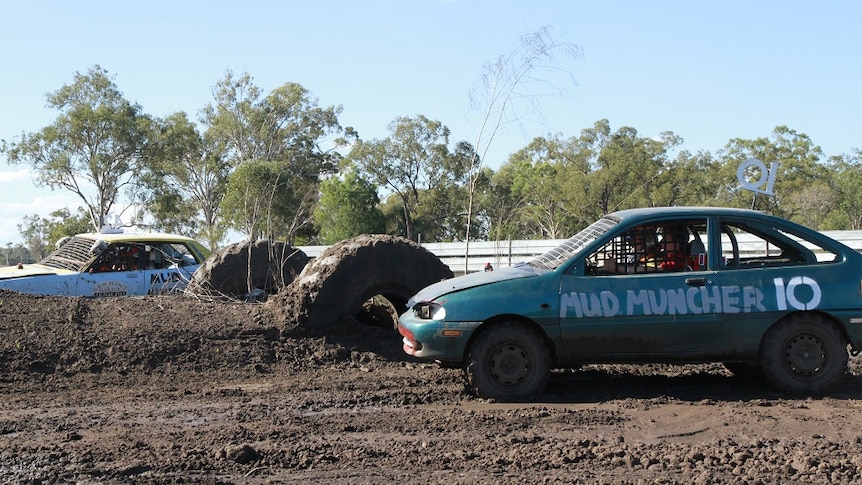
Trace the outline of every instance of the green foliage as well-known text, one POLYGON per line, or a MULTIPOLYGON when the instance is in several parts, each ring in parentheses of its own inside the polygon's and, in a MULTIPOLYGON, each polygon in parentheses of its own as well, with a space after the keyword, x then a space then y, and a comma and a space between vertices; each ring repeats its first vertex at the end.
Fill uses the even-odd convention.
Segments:
MULTIPOLYGON (((52 212, 48 218, 43 218, 36 214, 29 216, 25 216, 22 224, 18 224, 19 231, 28 248, 28 254, 27 259, 41 260, 51 252, 58 241, 65 237, 71 236, 80 233, 92 231, 89 219, 89 215, 83 207, 79 207, 77 214, 73 215, 66 207, 52 212)), ((11 255, 11 251, 7 253, 7 258, 11 255)))
POLYGON ((285 237, 296 232, 299 227, 307 222, 299 216, 308 212, 317 195, 316 187, 310 188, 305 192, 294 192, 290 182, 294 175, 287 165, 262 161, 248 161, 236 168, 229 179, 225 197, 222 202, 222 209, 233 226, 243 231, 253 239, 263 236, 277 239, 281 236, 285 237))
POLYGON ((725 191, 722 198, 725 205, 740 207, 750 207, 769 212, 779 216, 800 222, 809 206, 798 194, 803 188, 826 176, 825 167, 819 162, 822 157, 822 150, 813 144, 807 135, 798 133, 784 126, 778 126, 773 130, 772 139, 760 138, 749 140, 736 138, 729 141, 719 153, 719 160, 722 165, 721 179, 725 181, 725 191), (771 197, 754 196, 753 192, 743 189, 737 182, 736 171, 740 164, 750 158, 760 159, 768 167, 774 162, 781 164, 776 179, 775 196, 771 197))
POLYGON ((383 233, 386 227, 383 211, 377 206, 380 202, 374 185, 363 179, 354 170, 349 170, 340 177, 334 177, 322 182, 320 190, 321 196, 314 213, 314 219, 319 231, 319 239, 322 244, 331 244, 363 234, 383 233))
POLYGON ((141 113, 141 108, 125 100, 107 72, 98 66, 93 66, 86 74, 76 73, 72 84, 64 86, 47 96, 47 106, 60 112, 52 124, 38 132, 23 135, 20 141, 8 143, 4 141, 0 149, 12 164, 27 163, 35 173, 37 184, 55 189, 59 188, 72 191, 84 202, 90 214, 94 230, 101 227, 119 198, 121 189, 131 184, 144 162, 142 154, 146 151, 150 119, 141 113))
POLYGON ((195 125, 189 121, 185 113, 179 112, 158 121, 158 130, 153 136, 152 161, 141 175, 140 181, 145 206, 154 219, 156 229, 198 237, 207 243, 210 248, 217 248, 226 233, 226 227, 221 216, 221 201, 226 191, 230 167, 225 158, 222 146, 199 133, 195 125))
POLYGON ((830 212, 824 221, 824 229, 845 229, 858 230, 862 229, 862 151, 856 149, 852 155, 844 155, 833 157, 827 167, 831 177, 830 188, 834 189, 835 199, 830 212))
POLYGON ((344 142, 341 138, 329 139, 343 131, 337 119, 342 107, 321 108, 305 88, 295 83, 285 84, 264 97, 261 89, 254 85, 248 73, 235 77, 230 70, 215 88, 215 102, 202 110, 202 120, 207 128, 205 137, 213 146, 222 147, 223 159, 236 169, 229 177, 224 203, 220 206, 227 221, 253 238, 263 235, 272 236, 279 235, 290 241, 309 222, 312 206, 316 199, 320 177, 334 172, 341 156, 334 150, 344 142), (320 148, 325 141, 333 147, 327 151, 320 148))
POLYGON ((463 184, 468 165, 462 162, 466 155, 463 146, 449 151, 449 129, 439 122, 420 115, 414 118, 398 117, 388 125, 389 136, 384 139, 355 143, 347 158, 382 189, 395 195, 400 200, 403 235, 415 241, 423 230, 436 231, 435 223, 441 221, 439 197, 431 195, 454 184, 463 184), (417 221, 423 214, 427 222, 423 228, 417 228, 417 221))

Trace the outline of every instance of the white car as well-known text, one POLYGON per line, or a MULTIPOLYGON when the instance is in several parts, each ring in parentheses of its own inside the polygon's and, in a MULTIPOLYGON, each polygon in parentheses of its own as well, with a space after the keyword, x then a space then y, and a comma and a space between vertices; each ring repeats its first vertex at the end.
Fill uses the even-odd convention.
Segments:
POLYGON ((26 264, 0 268, 0 288, 22 293, 47 295, 96 297, 129 296, 182 292, 195 271, 209 255, 210 251, 192 238, 178 235, 147 233, 127 233, 115 232, 78 234, 63 242, 58 249, 37 264, 26 264))

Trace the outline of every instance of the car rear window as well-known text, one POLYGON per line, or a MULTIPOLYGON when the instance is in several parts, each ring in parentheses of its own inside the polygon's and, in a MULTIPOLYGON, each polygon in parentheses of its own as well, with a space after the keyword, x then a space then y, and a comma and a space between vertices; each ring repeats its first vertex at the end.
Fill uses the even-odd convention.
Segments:
POLYGON ((556 247, 550 250, 538 257, 532 260, 529 264, 535 267, 551 270, 555 269, 568 260, 584 247, 604 234, 619 223, 620 219, 609 216, 605 216, 579 232, 556 247))
POLYGON ((83 271, 89 261, 93 256, 91 249, 95 241, 89 239, 77 237, 72 237, 44 259, 38 263, 53 268, 75 271, 83 271))

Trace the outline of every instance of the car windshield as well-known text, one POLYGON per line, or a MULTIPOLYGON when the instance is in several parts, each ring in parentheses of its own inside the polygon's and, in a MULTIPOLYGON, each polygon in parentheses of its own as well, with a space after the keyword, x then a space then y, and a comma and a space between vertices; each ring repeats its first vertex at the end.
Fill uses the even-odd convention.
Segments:
POLYGON ((93 257, 92 248, 95 242, 94 240, 80 237, 73 237, 64 243, 56 250, 43 259, 39 264, 53 268, 70 270, 75 271, 83 271, 88 263, 93 257))
POLYGON ((554 270, 573 256, 584 247, 604 234, 619 223, 621 219, 611 216, 605 216, 579 232, 556 247, 529 262, 530 265, 541 269, 554 270))

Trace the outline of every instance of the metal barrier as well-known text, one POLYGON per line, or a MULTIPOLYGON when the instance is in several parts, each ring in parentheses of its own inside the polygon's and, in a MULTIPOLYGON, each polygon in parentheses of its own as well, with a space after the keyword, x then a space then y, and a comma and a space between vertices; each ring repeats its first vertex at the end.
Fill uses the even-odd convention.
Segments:
MULTIPOLYGON (((566 239, 556 239, 552 240, 473 241, 469 243, 469 255, 466 272, 473 272, 482 271, 487 262, 495 268, 510 266, 520 262, 526 262, 540 255, 562 243, 566 239)), ((452 243, 424 243, 422 246, 439 257, 455 274, 465 274, 465 253, 468 249, 466 243, 462 242, 452 243)), ((862 252, 862 231, 821 231, 826 235, 845 244, 855 250, 862 252)), ((758 251, 744 235, 740 235, 739 242, 741 257, 758 251)), ((317 256, 330 246, 302 246, 297 247, 312 258, 317 256)), ((728 252, 730 247, 722 247, 724 253, 728 252)))

